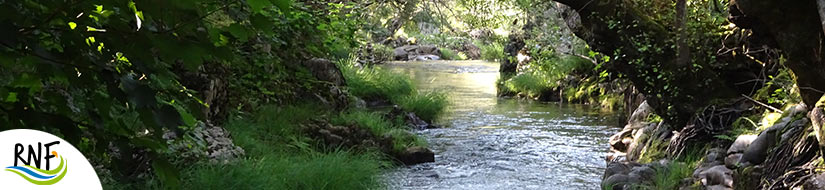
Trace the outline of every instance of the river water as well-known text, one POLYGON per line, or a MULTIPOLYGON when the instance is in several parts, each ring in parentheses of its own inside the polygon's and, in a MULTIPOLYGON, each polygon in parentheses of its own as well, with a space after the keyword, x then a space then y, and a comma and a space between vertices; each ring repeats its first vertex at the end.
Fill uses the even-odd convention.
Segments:
POLYGON ((397 73, 408 75, 416 81, 419 89, 446 91, 451 101, 444 116, 436 122, 445 128, 416 131, 427 139, 429 147, 435 152, 435 162, 393 169, 384 176, 390 189, 577 189, 599 189, 599 182, 605 166, 604 157, 608 150, 608 137, 618 131, 616 116, 582 105, 543 103, 525 100, 497 98, 495 83, 498 76, 498 63, 478 61, 433 61, 429 62, 404 62, 386 64, 382 67, 397 73))

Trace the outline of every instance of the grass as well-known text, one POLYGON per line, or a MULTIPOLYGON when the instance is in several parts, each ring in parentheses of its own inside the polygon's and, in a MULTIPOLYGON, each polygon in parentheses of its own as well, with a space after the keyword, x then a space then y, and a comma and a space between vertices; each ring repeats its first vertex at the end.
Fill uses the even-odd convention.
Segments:
POLYGON ((415 89, 415 86, 410 78, 403 75, 396 74, 389 71, 384 70, 379 67, 367 67, 361 68, 354 66, 355 58, 340 60, 338 64, 348 84, 348 89, 351 94, 355 96, 370 100, 383 99, 388 100, 400 106, 407 111, 413 112, 426 121, 434 121, 444 110, 447 104, 447 96, 442 92, 435 91, 429 92, 421 92, 415 89))
POLYGON ((510 91, 522 93, 526 93, 529 97, 535 97, 539 95, 544 92, 552 90, 551 86, 547 84, 545 77, 540 74, 535 73, 531 72, 527 72, 514 76, 504 82, 504 86, 510 91))
POLYGON ((191 169, 184 172, 182 178, 187 179, 182 186, 190 189, 309 189, 374 189, 382 187, 381 181, 375 177, 381 174, 381 169, 385 164, 377 154, 355 154, 345 151, 337 151, 328 153, 310 153, 299 155, 287 155, 272 153, 266 156, 246 159, 233 163, 220 165, 203 163, 195 166, 191 169))
POLYGON ((505 52, 504 54, 503 45, 499 43, 492 43, 488 44, 476 43, 476 47, 477 46, 480 48, 481 52, 481 57, 483 60, 492 61, 498 61, 503 60, 507 58, 505 52))
POLYGON ((445 60, 466 60, 467 58, 467 57, 464 53, 460 52, 457 52, 451 49, 445 48, 441 48, 440 50, 442 54, 442 56, 441 58, 445 60))
POLYGON ((384 70, 379 67, 368 67, 360 68, 354 65, 356 58, 351 56, 351 58, 339 61, 338 64, 347 83, 348 89, 352 95, 368 99, 390 98, 401 95, 407 95, 414 92, 415 88, 412 82, 408 77, 401 75, 397 75, 384 70))
MULTIPOLYGON (((190 189, 372 189, 381 187, 381 182, 376 177, 388 163, 384 161, 379 153, 367 152, 352 153, 346 150, 335 150, 328 152, 318 152, 318 147, 313 147, 312 140, 301 133, 299 124, 329 114, 314 104, 301 104, 303 105, 279 107, 271 106, 264 107, 255 115, 233 119, 226 124, 226 129, 232 133, 234 142, 246 151, 247 157, 229 164, 198 163, 191 167, 185 169, 181 172, 184 186, 190 189)), ((344 114, 338 117, 353 117, 360 121, 367 121, 363 118, 371 118, 369 126, 387 125, 387 121, 377 120, 381 116, 362 114, 344 114)))
POLYGON ((305 122, 314 117, 318 117, 324 115, 324 111, 318 105, 310 104, 302 104, 282 107, 270 106, 265 106, 260 109, 258 113, 247 118, 236 118, 227 123, 225 127, 233 136, 234 143, 244 149, 246 153, 252 156, 263 156, 275 151, 285 151, 293 149, 296 147, 306 147, 306 144, 310 142, 310 139, 301 134, 299 124, 305 122))
POLYGON ((419 92, 411 94, 407 96, 402 97, 398 100, 396 102, 399 106, 405 110, 416 113, 417 116, 426 121, 433 121, 439 117, 443 112, 448 103, 447 97, 444 93, 436 91, 430 91, 428 92, 419 92))
POLYGON ((355 124, 361 127, 369 129, 374 135, 380 137, 385 135, 389 135, 393 137, 393 150, 396 152, 400 152, 409 147, 416 146, 427 146, 426 142, 423 138, 411 133, 407 130, 402 122, 393 122, 389 120, 382 115, 376 113, 363 110, 349 110, 332 119, 331 123, 337 125, 355 124))

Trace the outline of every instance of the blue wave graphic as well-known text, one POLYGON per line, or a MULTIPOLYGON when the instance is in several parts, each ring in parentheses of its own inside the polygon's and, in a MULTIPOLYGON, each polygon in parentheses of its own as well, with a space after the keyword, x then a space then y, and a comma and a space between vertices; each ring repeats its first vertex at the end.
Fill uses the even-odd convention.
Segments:
POLYGON ((33 171, 28 168, 23 167, 19 166, 11 166, 9 167, 5 167, 8 169, 13 169, 21 171, 33 177, 43 180, 50 179, 56 177, 57 175, 48 176, 44 176, 37 173, 33 171))

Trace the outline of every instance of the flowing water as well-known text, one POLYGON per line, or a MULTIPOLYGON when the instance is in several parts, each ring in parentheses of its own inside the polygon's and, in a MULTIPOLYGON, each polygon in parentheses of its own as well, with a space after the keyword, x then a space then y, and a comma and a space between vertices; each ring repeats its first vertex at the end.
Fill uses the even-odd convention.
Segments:
POLYGON ((395 169, 384 175, 391 189, 599 189, 600 178, 605 166, 604 157, 608 150, 607 139, 617 131, 615 114, 607 114, 586 106, 554 103, 542 103, 525 100, 497 98, 495 85, 498 75, 498 64, 479 61, 435 61, 421 62, 392 63, 382 66, 397 73, 409 75, 416 81, 420 90, 441 90, 447 92, 451 101, 446 113, 437 123, 445 128, 416 131, 427 140, 430 148, 436 153, 435 162, 395 169))

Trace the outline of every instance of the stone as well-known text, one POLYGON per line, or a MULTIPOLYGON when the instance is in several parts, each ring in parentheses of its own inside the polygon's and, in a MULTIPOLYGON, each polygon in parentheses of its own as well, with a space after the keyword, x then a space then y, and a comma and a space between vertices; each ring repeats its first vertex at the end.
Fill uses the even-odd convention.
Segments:
POLYGON ((817 189, 822 190, 820 189, 825 189, 825 173, 821 173, 817 174, 805 181, 803 185, 803 189, 807 190, 810 189, 817 189))
POLYGON ((605 172, 602 179, 605 180, 610 177, 614 175, 621 174, 626 174, 630 172, 632 167, 632 166, 629 165, 625 163, 617 162, 609 162, 605 170, 605 172))
POLYGON ((700 178, 702 183, 707 186, 719 185, 723 185, 727 187, 733 187, 733 180, 732 173, 734 172, 723 165, 717 165, 701 172, 698 177, 700 178))
POLYGON ((630 176, 639 176, 637 180, 641 183, 649 182, 653 180, 653 178, 656 174, 656 170, 648 166, 639 166, 637 167, 633 167, 628 174, 630 176))
POLYGON ((728 155, 725 159, 725 166, 729 168, 738 168, 739 164, 740 166, 740 161, 742 157, 743 154, 741 153, 735 153, 728 155))
POLYGON ((624 186, 629 184, 630 178, 628 175, 624 174, 617 174, 609 177, 603 181, 602 182, 602 189, 608 189, 619 190, 624 189, 624 186))
POLYGON ((706 190, 733 190, 733 188, 724 186, 725 185, 714 185, 706 187, 706 190))
POLYGON ((752 142, 750 144, 744 152, 742 159, 743 162, 748 162, 751 164, 761 164, 765 159, 767 155, 767 150, 775 144, 776 138, 776 134, 777 130, 767 129, 769 130, 764 131, 752 142))
POLYGON ((650 113, 652 113, 652 109, 647 102, 648 101, 643 101, 637 108, 631 115, 631 116, 628 121, 628 123, 632 123, 641 122, 645 121, 650 113))
POLYGON ((736 139, 732 145, 728 148, 727 153, 727 154, 731 154, 740 153, 744 152, 747 148, 757 137, 757 135, 741 135, 736 138, 736 139))
POLYGON ((416 146, 414 147, 410 147, 406 149, 400 153, 396 156, 400 161, 406 165, 412 165, 430 162, 435 162, 434 153, 430 150, 423 147, 416 146))
POLYGON ((707 154, 705 158, 705 162, 723 161, 726 156, 726 152, 724 149, 718 148, 711 148, 713 149, 709 149, 707 154))
POLYGON ((612 149, 617 150, 615 151, 623 152, 627 151, 628 145, 623 142, 624 139, 632 134, 632 130, 626 129, 615 134, 609 138, 609 145, 610 143, 612 149))
POLYGON ((340 70, 335 63, 329 60, 320 58, 314 58, 307 61, 302 62, 303 66, 305 66, 318 80, 322 81, 329 82, 336 86, 342 86, 346 85, 345 80, 340 70))

